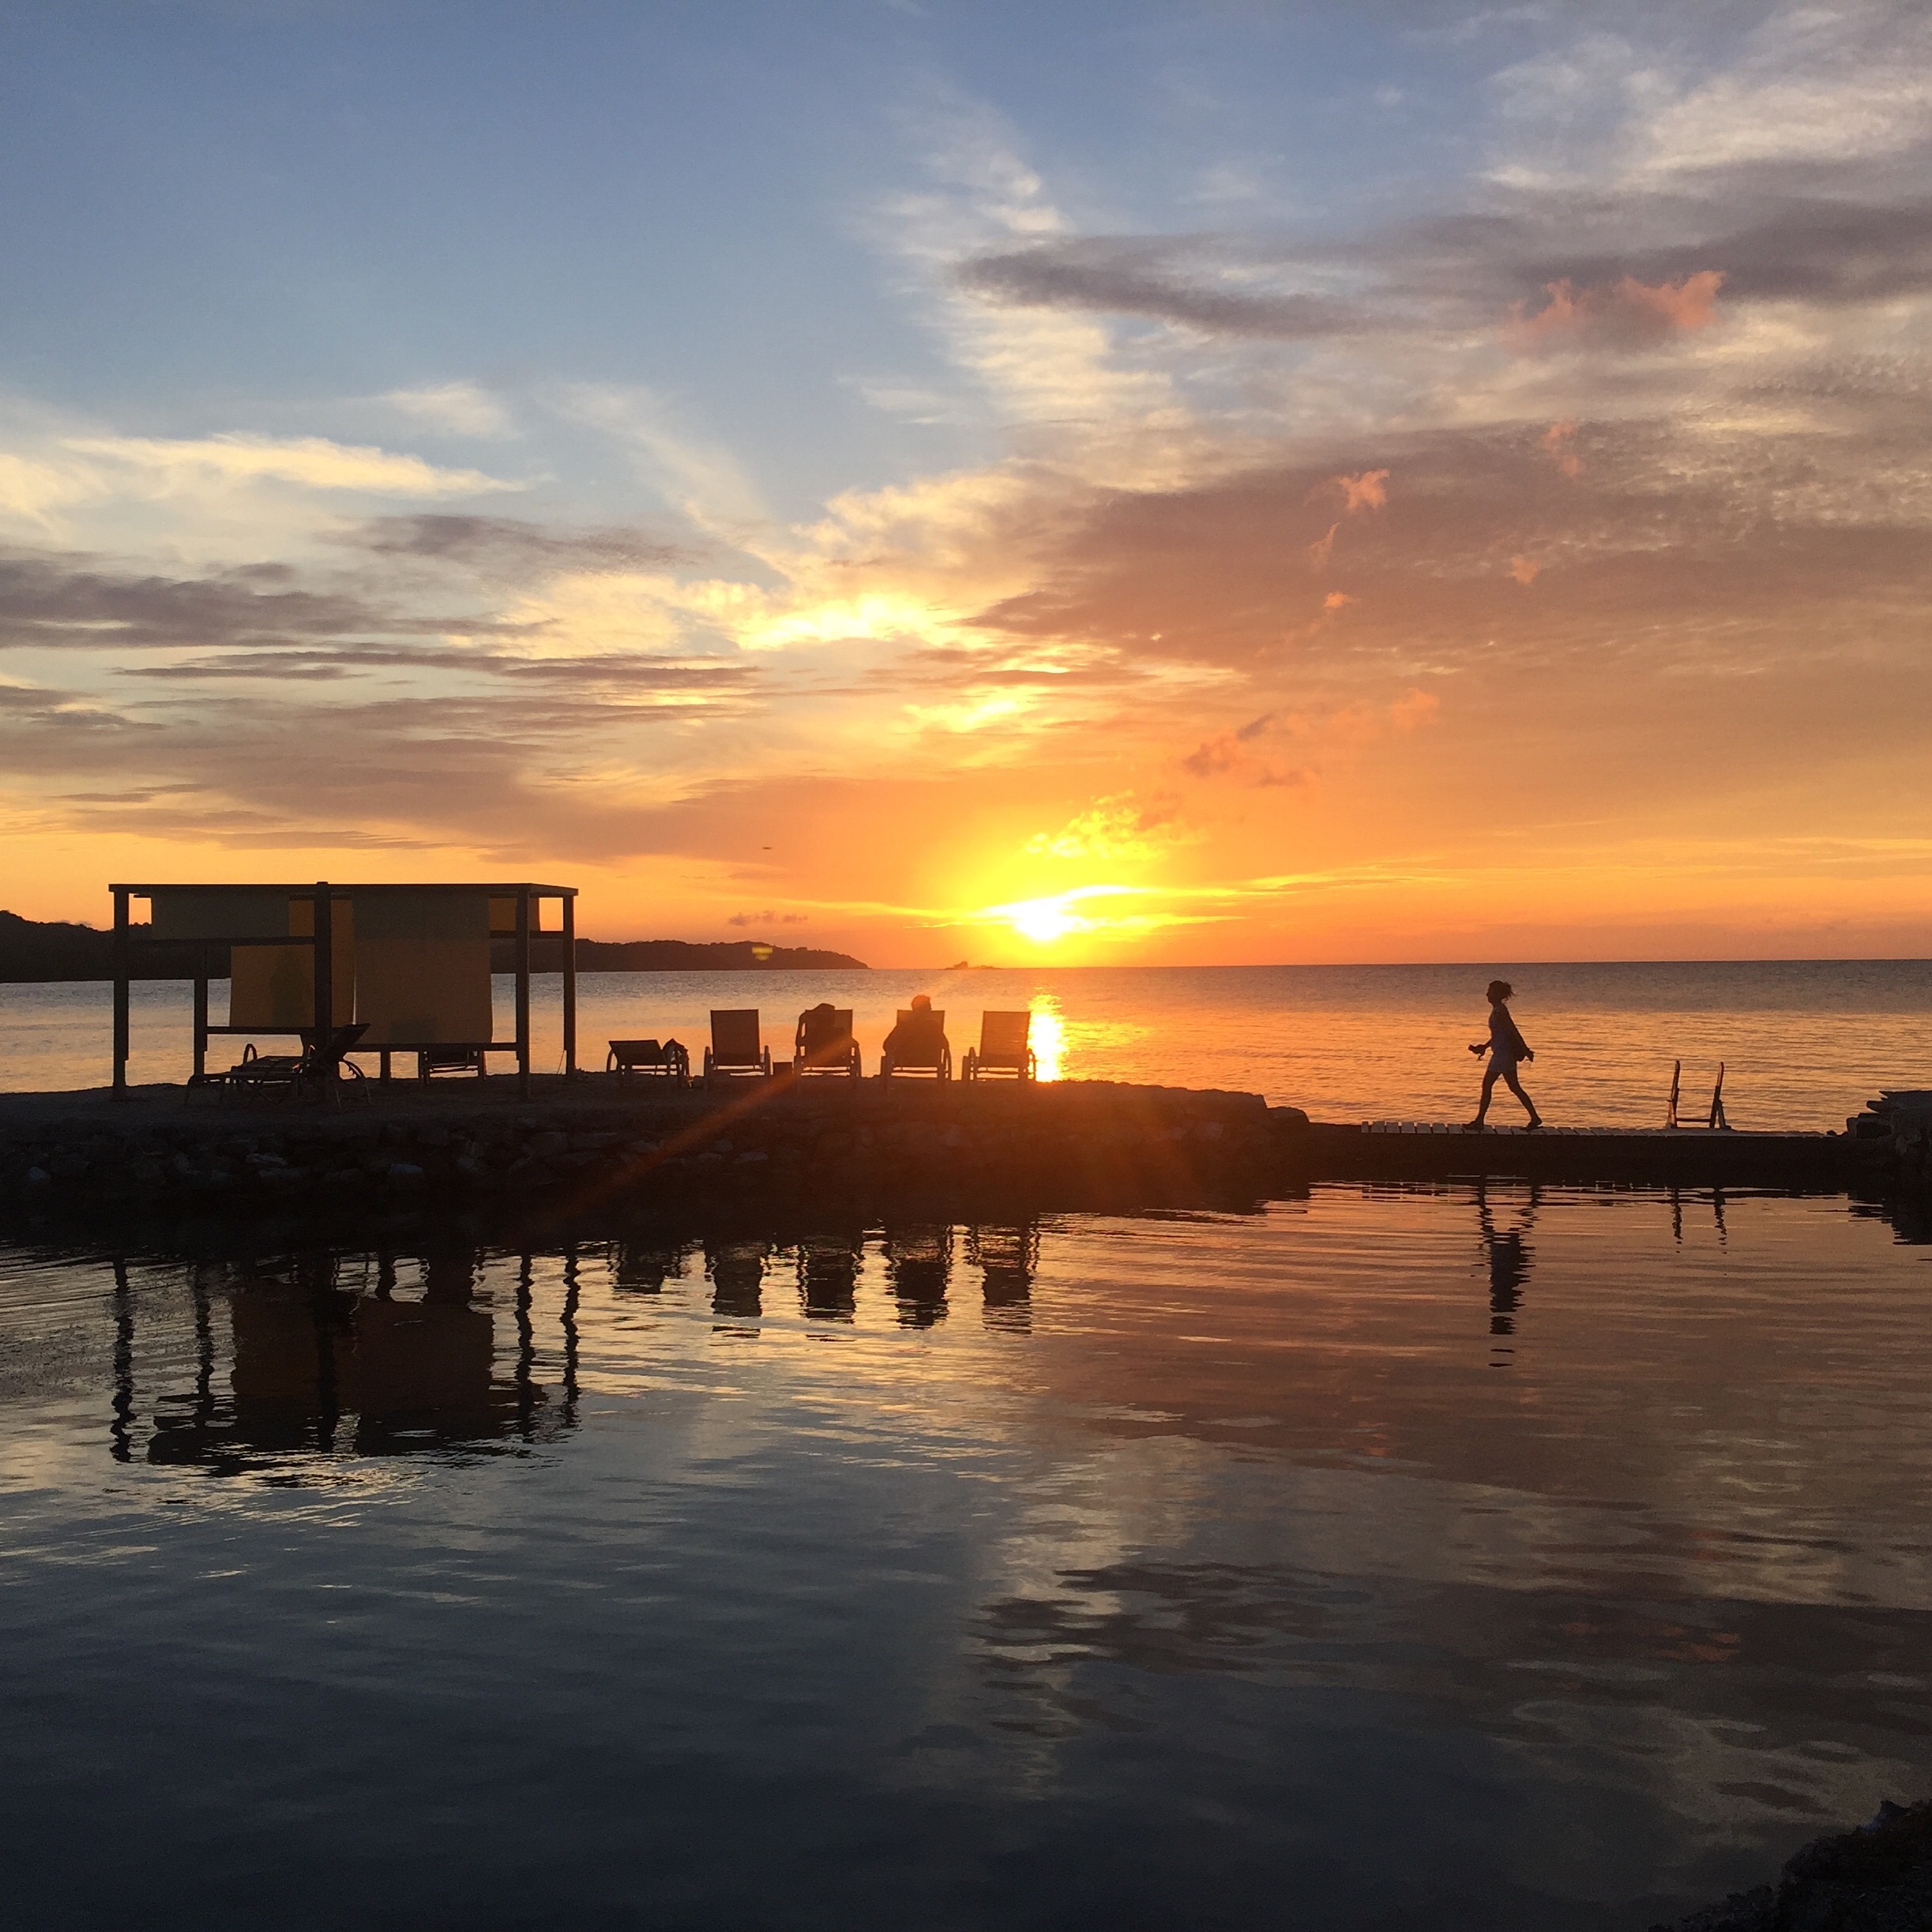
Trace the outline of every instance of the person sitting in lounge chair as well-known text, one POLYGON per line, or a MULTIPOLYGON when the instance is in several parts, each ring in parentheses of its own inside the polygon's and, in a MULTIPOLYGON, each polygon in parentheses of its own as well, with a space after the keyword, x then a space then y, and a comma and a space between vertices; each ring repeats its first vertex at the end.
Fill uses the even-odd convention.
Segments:
POLYGON ((794 1069, 796 1077, 820 1074, 842 1075, 856 1079, 860 1074, 859 1051, 852 1035, 852 1010, 836 1009, 829 1002, 823 1002, 799 1014, 795 1043, 794 1069))
POLYGON ((883 1044, 881 1072, 883 1077, 889 1077, 896 1072, 916 1071, 936 1073, 942 1080, 949 1077, 951 1069, 950 1047, 944 1031, 944 1014, 934 1010, 929 995, 914 995, 908 1009, 902 1009, 883 1044))

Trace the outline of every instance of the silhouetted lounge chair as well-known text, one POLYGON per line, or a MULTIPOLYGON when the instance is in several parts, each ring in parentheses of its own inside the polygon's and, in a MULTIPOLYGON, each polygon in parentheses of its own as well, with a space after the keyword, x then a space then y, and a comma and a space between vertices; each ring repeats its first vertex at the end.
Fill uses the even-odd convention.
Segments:
POLYGON ((769 1051, 763 1047, 758 1009, 712 1009, 710 1013, 712 1042, 705 1054, 704 1080, 708 1088, 716 1081, 752 1077, 769 1079, 772 1069, 769 1051))
POLYGON ((611 1039, 605 1069, 625 1077, 633 1073, 668 1080, 674 1086, 681 1087, 690 1081, 689 1051, 675 1039, 661 1044, 655 1039, 611 1039))
POLYGON ((1022 1081, 1032 1081, 1036 1076, 1036 1059, 1029 1043, 1031 1011, 983 1011, 979 1048, 968 1050, 962 1068, 962 1078, 969 1081, 990 1076, 1009 1076, 1022 1081))
POLYGON ((442 1073, 472 1073, 479 1077, 486 1075, 485 1052, 482 1045, 442 1044, 416 1050, 418 1080, 425 1084, 434 1076, 442 1073))
POLYGON ((225 1071, 191 1077, 189 1087, 210 1086, 229 1094, 277 1090, 319 1094, 325 1081, 330 1099, 340 1105, 341 1086, 345 1081, 366 1100, 369 1096, 362 1069, 344 1057, 366 1029, 366 1024, 356 1024, 335 1027, 327 1052, 319 1052, 314 1029, 302 1029, 303 1051, 296 1054, 261 1055, 250 1042, 245 1048, 242 1061, 225 1071))
POLYGON ((853 1010, 833 1009, 828 1005, 806 1009, 799 1015, 795 1043, 794 1071, 796 1076, 827 1074, 859 1078, 862 1072, 859 1051, 853 1034, 853 1010))
POLYGON ((944 1033, 945 1012, 927 1009, 921 1010, 898 1009, 891 1043, 881 1057, 881 1077, 886 1079, 908 1075, 930 1076, 942 1081, 950 1080, 952 1072, 951 1049, 944 1033))

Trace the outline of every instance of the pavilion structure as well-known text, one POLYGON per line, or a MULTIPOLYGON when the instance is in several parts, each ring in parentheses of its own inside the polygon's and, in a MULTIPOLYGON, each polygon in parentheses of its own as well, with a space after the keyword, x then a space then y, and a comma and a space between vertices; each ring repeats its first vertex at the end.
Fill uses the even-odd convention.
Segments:
POLYGON ((199 942, 201 953, 194 983, 194 1072, 205 1073, 210 1036, 306 1034, 325 1013, 335 1026, 361 1025, 353 1051, 381 1053, 385 1077, 394 1052, 514 1054, 523 1092, 528 1093, 531 1073, 530 979, 532 938, 539 929, 542 901, 561 901, 563 1053, 566 1072, 576 1071, 575 887, 533 883, 344 885, 321 882, 291 885, 113 885, 113 1092, 125 1096, 130 1046, 130 986, 137 951, 147 943, 199 942), (491 942, 514 940, 514 1038, 496 1039, 491 994, 491 942), (211 1022, 208 991, 214 948, 229 949, 231 1003, 225 1022, 211 1022), (149 926, 138 934, 130 923, 131 900, 149 902, 149 926))

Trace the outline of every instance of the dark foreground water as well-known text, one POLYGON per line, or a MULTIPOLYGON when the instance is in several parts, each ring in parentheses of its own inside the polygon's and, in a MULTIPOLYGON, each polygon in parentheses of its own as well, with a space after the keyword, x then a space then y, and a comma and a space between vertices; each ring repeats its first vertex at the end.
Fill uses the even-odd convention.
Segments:
POLYGON ((11 1923, 56 1927, 1631 1927, 1766 1874, 1798 1843, 1932 1783, 1932 1252, 1842 1200, 1332 1189, 1250 1216, 1054 1220, 1016 1227, 730 1230, 705 1242, 641 1238, 520 1256, 442 1239, 427 1251, 187 1257, 0 1250, 0 1855, 11 1923))

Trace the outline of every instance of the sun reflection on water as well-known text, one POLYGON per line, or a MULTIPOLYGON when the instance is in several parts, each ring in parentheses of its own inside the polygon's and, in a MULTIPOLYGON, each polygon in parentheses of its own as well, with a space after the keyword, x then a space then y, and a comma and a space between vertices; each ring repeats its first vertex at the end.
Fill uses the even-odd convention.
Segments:
POLYGON ((1052 994, 1036 994, 1031 1002, 1029 1042, 1036 1056, 1036 1077, 1041 1081, 1053 1081, 1063 1078, 1066 1050, 1066 1032, 1057 999, 1052 994))

